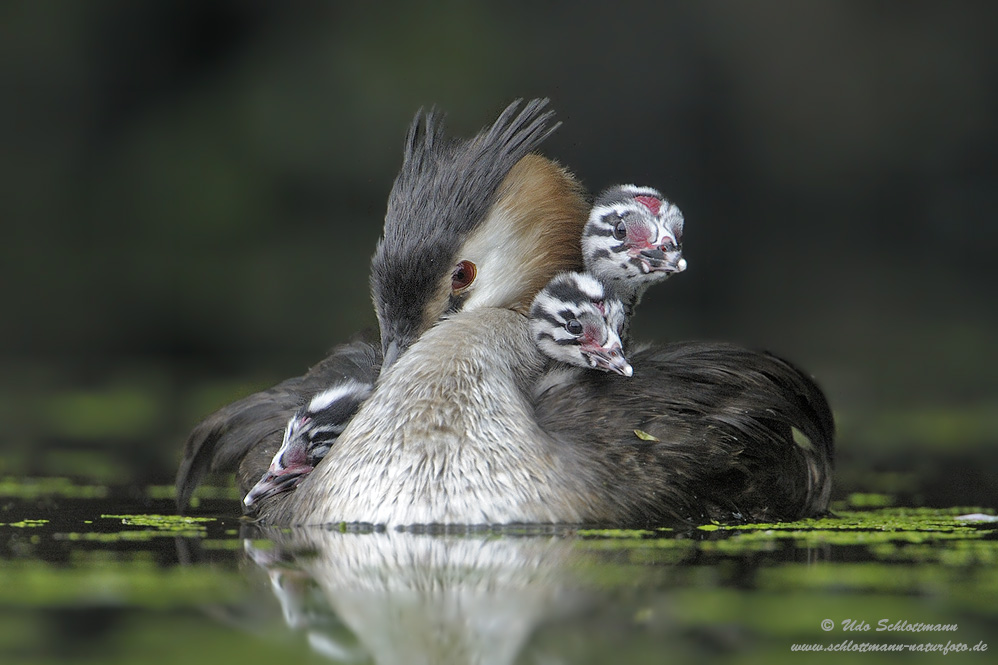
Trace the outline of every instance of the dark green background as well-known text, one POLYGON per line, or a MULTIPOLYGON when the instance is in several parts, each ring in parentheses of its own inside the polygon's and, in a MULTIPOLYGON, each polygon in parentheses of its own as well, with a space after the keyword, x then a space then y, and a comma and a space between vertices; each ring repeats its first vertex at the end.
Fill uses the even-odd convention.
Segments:
POLYGON ((808 368, 827 389, 840 422, 840 487, 910 494, 916 502, 994 502, 998 399, 996 339, 998 84, 997 8, 991 3, 786 2, 514 3, 11 2, 0 3, 0 313, 0 473, 71 473, 91 464, 107 481, 169 480, 186 433, 199 417, 227 401, 301 371, 333 345, 374 322, 367 289, 368 268, 409 119, 420 106, 437 105, 448 112, 451 131, 467 137, 516 97, 549 96, 564 125, 543 147, 593 190, 624 180, 659 187, 684 209, 689 271, 647 294, 636 322, 636 337, 650 339, 720 338, 773 350, 808 368))

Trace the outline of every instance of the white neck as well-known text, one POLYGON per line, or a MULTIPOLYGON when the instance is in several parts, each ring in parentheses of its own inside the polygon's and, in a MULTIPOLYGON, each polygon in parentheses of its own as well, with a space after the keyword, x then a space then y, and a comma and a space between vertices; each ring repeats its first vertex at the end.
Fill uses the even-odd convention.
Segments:
POLYGON ((506 309, 484 308, 446 318, 428 331, 381 377, 370 399, 361 408, 325 459, 301 484, 286 505, 290 515, 277 515, 278 520, 306 524, 352 522, 392 525, 435 524, 492 524, 530 522, 578 522, 591 512, 587 492, 574 461, 578 455, 572 446, 560 446, 537 426, 530 401, 532 385, 546 363, 530 337, 526 317, 506 309))

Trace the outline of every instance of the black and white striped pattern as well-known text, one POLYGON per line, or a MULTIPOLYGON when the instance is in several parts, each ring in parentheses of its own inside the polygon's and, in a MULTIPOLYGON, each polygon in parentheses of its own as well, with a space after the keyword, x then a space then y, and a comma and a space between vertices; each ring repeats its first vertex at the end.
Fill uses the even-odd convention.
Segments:
POLYGON ((371 384, 353 380, 347 380, 315 395, 308 404, 300 408, 288 422, 281 447, 274 456, 269 468, 244 498, 244 505, 250 506, 266 498, 294 488, 318 463, 329 451, 353 415, 370 394, 372 389, 371 384))
POLYGON ((599 369, 631 377, 633 370, 623 354, 620 332, 625 322, 624 308, 621 302, 591 275, 583 273, 562 273, 555 277, 538 294, 532 304, 530 312, 531 333, 539 349, 552 359, 578 367, 599 369))
POLYGON ((619 185, 606 190, 597 198, 582 236, 582 247, 585 269, 599 280, 611 285, 619 295, 629 317, 645 289, 653 283, 664 280, 673 273, 685 270, 687 262, 682 256, 683 215, 677 206, 667 200, 656 189, 631 185, 619 185))

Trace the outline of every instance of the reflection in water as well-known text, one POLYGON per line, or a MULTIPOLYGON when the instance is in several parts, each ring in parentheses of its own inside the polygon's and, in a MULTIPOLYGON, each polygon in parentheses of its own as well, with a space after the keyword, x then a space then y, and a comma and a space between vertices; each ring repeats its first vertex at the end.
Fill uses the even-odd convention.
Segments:
POLYGON ((585 608, 588 595, 582 590, 573 565, 584 554, 574 547, 575 540, 558 536, 520 537, 485 535, 432 535, 403 532, 345 533, 314 529, 298 529, 290 532, 268 531, 263 534, 276 545, 270 548, 257 547, 252 540, 244 541, 246 553, 267 571, 289 627, 306 630, 313 649, 339 662, 357 662, 371 658, 380 665, 453 663, 513 664, 536 627, 543 622, 585 608))

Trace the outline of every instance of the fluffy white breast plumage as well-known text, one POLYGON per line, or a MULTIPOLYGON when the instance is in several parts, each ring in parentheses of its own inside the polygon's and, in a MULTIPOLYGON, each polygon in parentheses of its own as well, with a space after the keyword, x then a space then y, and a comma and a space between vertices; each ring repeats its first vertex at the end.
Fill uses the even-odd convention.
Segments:
POLYGON ((342 521, 378 524, 485 524, 531 522, 583 522, 593 507, 578 504, 578 498, 585 495, 584 479, 576 472, 574 455, 553 454, 551 438, 537 427, 529 397, 530 386, 542 369, 545 361, 530 338, 526 317, 506 309, 482 308, 449 316, 421 336, 379 380, 378 389, 360 409, 324 461, 296 490, 310 498, 272 516, 275 520, 314 524, 342 521))

